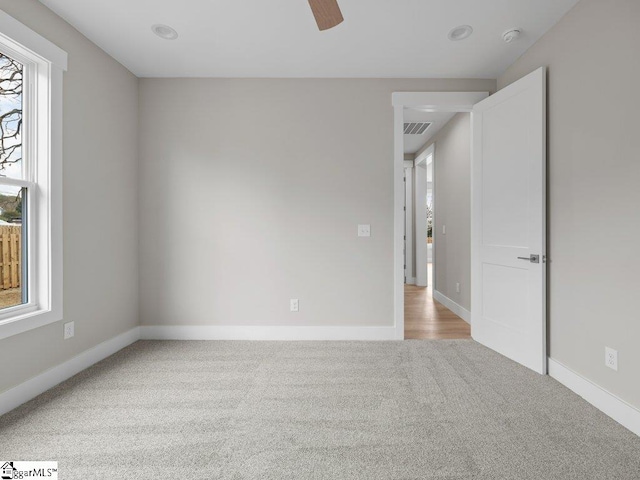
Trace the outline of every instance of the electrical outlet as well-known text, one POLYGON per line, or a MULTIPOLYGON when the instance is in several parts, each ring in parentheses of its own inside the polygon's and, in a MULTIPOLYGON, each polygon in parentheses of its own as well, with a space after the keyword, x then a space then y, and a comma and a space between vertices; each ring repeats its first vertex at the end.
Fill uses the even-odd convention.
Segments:
POLYGON ((456 293, 460 293, 460 283, 456 283, 456 293))
POLYGON ((605 365, 610 368, 616 371, 618 370, 618 352, 611 348, 605 346, 605 365))
POLYGON ((442 234, 445 235, 446 235, 446 225, 443 225, 442 228, 442 234))
POLYGON ((75 331, 75 327, 74 322, 69 322, 64 324, 64 340, 70 339, 70 338, 74 337, 75 331))
POLYGON ((291 299, 290 302, 290 311, 293 312, 298 312, 299 310, 299 300, 297 299, 291 299))

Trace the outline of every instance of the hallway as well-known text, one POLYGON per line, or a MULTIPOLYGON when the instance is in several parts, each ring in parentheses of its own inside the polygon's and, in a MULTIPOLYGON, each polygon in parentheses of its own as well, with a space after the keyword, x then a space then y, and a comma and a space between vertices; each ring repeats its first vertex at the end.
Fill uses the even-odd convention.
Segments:
MULTIPOLYGON (((405 285, 404 289, 405 303, 405 339, 466 339, 471 338, 470 325, 446 307, 433 299, 432 292, 432 287, 418 287, 414 285, 405 285)), ((428 276, 431 280, 431 268, 428 276)))

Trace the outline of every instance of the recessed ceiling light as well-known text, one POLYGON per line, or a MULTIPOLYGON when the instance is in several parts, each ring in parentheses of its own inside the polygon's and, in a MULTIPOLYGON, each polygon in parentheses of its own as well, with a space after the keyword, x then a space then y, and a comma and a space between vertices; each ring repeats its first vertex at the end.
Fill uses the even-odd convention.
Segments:
POLYGON ((469 37, 473 32, 473 28, 468 25, 461 25, 451 30, 448 34, 448 38, 453 41, 457 41, 465 39, 469 37))
POLYGON ((164 39, 169 40, 174 40, 178 38, 178 33, 172 28, 166 25, 160 24, 156 24, 151 27, 152 32, 158 36, 164 39))

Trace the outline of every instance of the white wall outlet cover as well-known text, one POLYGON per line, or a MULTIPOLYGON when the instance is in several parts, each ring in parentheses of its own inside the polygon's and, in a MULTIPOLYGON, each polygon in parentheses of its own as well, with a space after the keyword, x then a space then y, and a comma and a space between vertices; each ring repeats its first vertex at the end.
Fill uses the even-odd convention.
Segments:
POLYGON ((459 293, 460 293, 460 283, 456 283, 456 292, 459 293))
POLYGON ((446 225, 443 225, 442 228, 442 234, 445 235, 446 233, 446 225))
POLYGON ((299 300, 297 299, 291 299, 290 302, 290 311, 293 312, 298 312, 299 310, 299 300))
POLYGON ((75 333, 75 327, 74 322, 69 322, 64 324, 64 339, 66 340, 71 338, 74 337, 75 333))
POLYGON ((616 371, 618 370, 618 352, 611 348, 605 346, 605 365, 610 368, 616 371))
POLYGON ((358 225, 358 236, 361 237, 370 237, 371 233, 371 229, 369 224, 362 224, 358 225))

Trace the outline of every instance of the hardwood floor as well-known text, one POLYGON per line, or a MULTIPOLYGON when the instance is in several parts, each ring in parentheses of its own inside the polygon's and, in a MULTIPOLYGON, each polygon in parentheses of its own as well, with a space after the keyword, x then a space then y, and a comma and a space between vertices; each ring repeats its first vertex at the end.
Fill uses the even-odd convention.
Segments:
POLYGON ((405 285, 405 339, 465 339, 470 338, 470 325, 443 305, 433 300, 431 288, 419 287, 412 285, 405 285))

